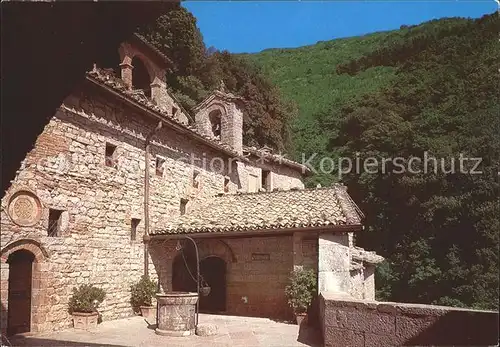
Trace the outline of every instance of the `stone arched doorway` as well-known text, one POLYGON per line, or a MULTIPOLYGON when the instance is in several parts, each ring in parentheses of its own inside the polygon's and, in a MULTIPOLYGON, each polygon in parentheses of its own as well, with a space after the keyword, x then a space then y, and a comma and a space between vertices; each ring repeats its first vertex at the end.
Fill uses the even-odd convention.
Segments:
POLYGON ((216 256, 208 256, 200 262, 200 274, 211 289, 208 296, 200 298, 200 311, 204 312, 213 313, 226 312, 226 263, 223 259, 216 256))
MULTIPOLYGON (((214 313, 225 312, 226 308, 226 303, 227 283, 226 279, 227 267, 227 262, 232 260, 228 247, 224 243, 216 242, 202 242, 199 244, 200 258, 200 285, 208 285, 211 289, 209 295, 205 297, 200 297, 199 307, 201 312, 214 313)), ((172 290, 184 292, 196 292, 197 286, 195 279, 197 275, 196 258, 196 254, 193 245, 189 243, 184 243, 184 245, 172 261, 172 290)))
POLYGON ((23 249, 14 252, 9 255, 7 262, 9 265, 8 292, 8 299, 9 307, 7 321, 7 334, 10 335, 27 332, 31 331, 31 316, 33 265, 35 258, 34 254, 29 251, 23 249))

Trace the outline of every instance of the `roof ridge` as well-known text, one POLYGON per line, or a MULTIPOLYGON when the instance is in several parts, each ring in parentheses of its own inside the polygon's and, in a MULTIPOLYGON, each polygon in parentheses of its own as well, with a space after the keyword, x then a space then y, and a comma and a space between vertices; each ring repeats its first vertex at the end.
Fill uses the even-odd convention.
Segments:
POLYGON ((201 202, 189 213, 167 221, 164 225, 153 230, 151 235, 159 235, 183 233, 229 232, 294 229, 299 228, 317 228, 346 227, 350 225, 359 229, 361 221, 358 215, 353 212, 354 206, 345 196, 346 192, 345 186, 337 184, 328 187, 268 192, 229 194, 221 195, 228 199, 220 200, 220 196, 201 202))
POLYGON ((286 189, 288 190, 283 189, 270 191, 246 192, 228 193, 220 193, 212 197, 218 198, 232 196, 242 196, 259 195, 274 194, 278 193, 303 192, 322 191, 329 190, 335 190, 346 186, 342 185, 335 182, 332 186, 326 187, 313 187, 298 189, 286 189))
POLYGON ((136 32, 131 35, 132 36, 128 39, 131 40, 135 39, 139 41, 155 54, 167 65, 172 65, 173 63, 171 59, 161 51, 143 35, 137 32, 136 32))

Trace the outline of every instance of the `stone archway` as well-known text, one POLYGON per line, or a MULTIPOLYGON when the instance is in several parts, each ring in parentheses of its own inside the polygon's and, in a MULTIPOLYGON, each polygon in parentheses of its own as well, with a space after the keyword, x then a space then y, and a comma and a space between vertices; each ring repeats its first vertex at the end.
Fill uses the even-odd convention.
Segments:
POLYGON ((203 259, 200 263, 200 273, 206 283, 211 289, 209 295, 205 297, 200 297, 200 311, 211 313, 220 313, 226 311, 226 294, 227 290, 226 273, 226 263, 222 258, 214 256, 210 256, 203 259))
POLYGON ((28 239, 23 239, 10 243, 1 250, 1 269, 2 275, 0 280, 1 290, 1 303, 2 309, 0 319, 3 333, 37 332, 43 330, 41 326, 45 322, 45 317, 49 309, 47 302, 47 294, 48 278, 49 274, 47 261, 48 257, 48 253, 40 243, 34 240, 28 239), (14 311, 22 311, 19 313, 14 313, 14 311))
POLYGON ((198 247, 200 255, 200 260, 212 256, 218 257, 222 259, 227 263, 236 263, 237 261, 236 257, 233 251, 229 245, 225 241, 218 239, 209 239, 198 241, 198 247))

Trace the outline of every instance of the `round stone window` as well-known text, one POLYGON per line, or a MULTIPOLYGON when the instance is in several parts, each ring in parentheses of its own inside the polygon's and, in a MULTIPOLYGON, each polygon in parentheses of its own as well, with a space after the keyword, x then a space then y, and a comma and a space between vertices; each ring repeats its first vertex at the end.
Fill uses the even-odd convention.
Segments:
POLYGON ((35 225, 39 221, 41 217, 42 207, 40 201, 37 196, 33 193, 26 190, 22 190, 15 193, 10 197, 8 207, 8 213, 12 221, 16 224, 22 226, 31 226, 35 225))

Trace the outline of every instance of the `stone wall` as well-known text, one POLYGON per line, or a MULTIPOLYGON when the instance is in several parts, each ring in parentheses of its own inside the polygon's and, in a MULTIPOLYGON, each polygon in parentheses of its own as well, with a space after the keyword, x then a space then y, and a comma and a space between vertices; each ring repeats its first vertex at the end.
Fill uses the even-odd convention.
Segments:
POLYGON ((350 273, 350 280, 351 278, 348 294, 357 299, 365 299, 364 294, 365 296, 364 289, 364 282, 363 269, 361 268, 362 269, 351 270, 350 273))
MULTIPOLYGON (((371 264, 364 263, 354 269, 351 269, 350 274, 351 279, 348 294, 352 297, 356 299, 360 299, 375 300, 375 266, 371 264)), ((351 264, 351 268, 354 266, 351 264)))
POLYGON ((320 320, 325 347, 342 346, 360 347, 369 346, 427 346, 464 345, 473 346, 496 345, 498 341, 498 312, 461 309, 440 306, 356 300, 348 297, 323 292, 320 297, 320 320))

